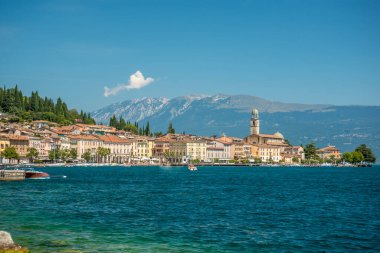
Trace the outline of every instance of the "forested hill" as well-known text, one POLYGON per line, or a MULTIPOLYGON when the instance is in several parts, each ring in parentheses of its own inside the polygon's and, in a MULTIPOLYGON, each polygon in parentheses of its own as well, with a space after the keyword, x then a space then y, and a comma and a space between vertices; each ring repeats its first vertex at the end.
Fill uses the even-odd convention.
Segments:
POLYGON ((89 113, 79 112, 74 109, 69 109, 66 103, 59 97, 55 103, 52 98, 44 97, 44 98, 39 95, 38 91, 32 92, 31 96, 25 96, 19 88, 16 86, 13 88, 5 88, 7 87, 0 88, 0 112, 16 115, 10 120, 15 121, 19 121, 46 120, 65 125, 80 122, 87 124, 95 124, 94 120, 89 113))

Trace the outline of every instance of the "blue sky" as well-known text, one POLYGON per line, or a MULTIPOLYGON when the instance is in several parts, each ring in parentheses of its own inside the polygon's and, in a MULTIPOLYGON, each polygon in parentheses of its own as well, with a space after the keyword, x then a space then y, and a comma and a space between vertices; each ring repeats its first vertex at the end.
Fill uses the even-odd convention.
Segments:
POLYGON ((267 99, 288 102, 310 103, 380 105, 380 1, 355 0, 323 1, 312 0, 266 1, 193 1, 188 0, 168 1, 34 1, 0 0, 0 85, 12 86, 16 83, 27 93, 37 89, 42 95, 56 98, 60 96, 72 106, 90 111, 117 101, 143 97, 172 97, 191 94, 245 94, 259 96, 267 99), (144 78, 151 77, 150 81, 142 80, 143 88, 131 90, 130 76, 140 70, 144 78), (111 88, 123 85, 114 95, 104 96, 104 86, 111 88))

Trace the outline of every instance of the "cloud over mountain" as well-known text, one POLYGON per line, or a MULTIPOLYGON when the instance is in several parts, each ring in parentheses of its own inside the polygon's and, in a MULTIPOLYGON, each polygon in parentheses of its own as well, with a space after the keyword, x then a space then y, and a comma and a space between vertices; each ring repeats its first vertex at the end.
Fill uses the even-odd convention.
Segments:
POLYGON ((128 83, 124 84, 120 84, 116 87, 110 88, 106 86, 104 88, 104 96, 107 97, 111 95, 115 95, 121 91, 124 90, 139 89, 144 87, 150 84, 154 81, 154 79, 150 77, 145 78, 141 71, 136 71, 135 73, 130 76, 128 83))

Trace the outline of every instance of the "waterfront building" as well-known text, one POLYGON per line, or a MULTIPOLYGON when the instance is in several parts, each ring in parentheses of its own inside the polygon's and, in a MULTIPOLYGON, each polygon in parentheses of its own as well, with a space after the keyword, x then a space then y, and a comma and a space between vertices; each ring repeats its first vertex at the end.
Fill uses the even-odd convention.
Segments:
POLYGON ((131 156, 132 150, 132 143, 130 140, 111 135, 98 135, 100 136, 96 136, 104 143, 102 143, 102 147, 110 150, 110 155, 106 157, 101 158, 97 159, 103 161, 101 162, 114 163, 123 163, 128 162, 131 156))
POLYGON ((191 161, 192 160, 206 161, 206 154, 207 144, 206 140, 187 140, 189 141, 185 141, 186 145, 186 158, 191 161))
POLYGON ((244 143, 242 142, 234 142, 233 144, 232 142, 231 153, 231 158, 239 160, 241 159, 245 159, 247 158, 246 154, 244 150, 244 143))
POLYGON ((8 138, 9 138, 10 146, 16 147, 15 148, 20 157, 20 160, 26 160, 26 156, 28 152, 29 144, 29 138, 28 136, 16 135, 9 135, 8 138))
POLYGON ((246 159, 250 159, 257 158, 259 157, 258 152, 258 148, 257 146, 246 143, 243 143, 243 157, 240 158, 246 159))
POLYGON ((135 159, 139 161, 143 160, 147 161, 151 158, 153 154, 153 150, 154 142, 151 138, 142 136, 139 136, 139 137, 132 139, 132 152, 131 150, 132 155, 132 159, 135 159))
POLYGON ((71 148, 71 140, 66 136, 61 136, 59 139, 59 148, 62 150, 70 150, 71 148))
POLYGON ((188 159, 186 155, 187 147, 187 142, 184 140, 177 140, 169 143, 169 152, 165 154, 166 159, 170 162, 187 162, 188 159))
POLYGON ((305 155, 304 150, 302 146, 288 146, 290 147, 286 147, 282 153, 283 154, 281 154, 286 164, 299 163, 303 160, 305 159, 305 155))
POLYGON ((76 146, 77 152, 77 158, 82 160, 82 156, 86 151, 90 151, 92 159, 93 158, 94 159, 96 155, 97 149, 103 145, 103 141, 93 135, 69 135, 68 137, 70 140, 70 144, 71 146, 71 142, 75 148, 76 146))
POLYGON ((333 157, 336 159, 337 159, 341 158, 341 154, 339 149, 335 146, 332 146, 330 145, 323 148, 317 150, 316 152, 319 157, 323 159, 325 159, 333 157))
POLYGON ((225 142, 217 140, 212 140, 214 141, 207 142, 206 153, 206 157, 205 161, 208 162, 213 162, 218 161, 227 163, 227 162, 233 158, 232 153, 233 144, 229 142, 225 142))
POLYGON ((250 130, 251 134, 245 138, 244 139, 245 142, 256 145, 263 145, 261 144, 280 146, 284 147, 289 146, 285 143, 285 139, 283 135, 279 132, 277 132, 273 134, 260 134, 260 128, 259 113, 257 109, 253 109, 252 111, 251 118, 251 123, 250 130))
POLYGON ((45 146, 41 137, 34 136, 30 136, 29 139, 29 148, 35 148, 37 150, 38 154, 38 158, 41 158, 45 152, 45 146))
POLYGON ((260 158, 262 162, 273 162, 277 163, 281 161, 279 160, 282 160, 281 153, 281 149, 283 149, 279 146, 270 145, 266 144, 259 144, 258 146, 258 150, 259 158, 260 158))
POLYGON ((0 153, 6 148, 10 146, 10 142, 8 136, 4 135, 0 135, 0 153))
POLYGON ((228 137, 224 135, 220 137, 216 139, 216 140, 231 144, 230 154, 230 158, 239 160, 243 159, 247 159, 251 157, 251 145, 247 143, 244 142, 243 139, 235 137, 228 137))
POLYGON ((259 113, 257 109, 253 109, 251 114, 250 135, 244 138, 244 142, 252 145, 251 153, 253 157, 258 157, 264 162, 279 162, 282 158, 281 154, 284 152, 285 148, 290 146, 285 142, 284 136, 279 132, 272 134, 260 134, 260 126, 259 113))
MULTIPOLYGON (((0 135, 0 153, 6 148, 10 146, 10 142, 8 136, 2 135, 0 135)), ((4 158, 0 156, 0 163, 4 163, 5 162, 5 158, 4 158)))
POLYGON ((171 144, 174 140, 165 137, 161 137, 154 140, 153 155, 153 157, 157 158, 161 161, 164 161, 165 159, 165 155, 169 154, 170 150, 170 142, 171 144))

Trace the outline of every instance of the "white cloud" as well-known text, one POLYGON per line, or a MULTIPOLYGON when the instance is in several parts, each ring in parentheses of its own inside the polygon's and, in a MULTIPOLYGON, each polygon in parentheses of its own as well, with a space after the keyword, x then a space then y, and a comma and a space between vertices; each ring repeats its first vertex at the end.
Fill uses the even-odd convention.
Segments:
POLYGON ((106 86, 104 88, 104 96, 107 97, 111 95, 115 95, 121 91, 124 90, 139 89, 144 87, 150 84, 154 81, 154 79, 150 77, 145 78, 142 73, 143 72, 137 71, 135 73, 130 76, 128 83, 124 84, 120 84, 116 87, 110 88, 106 86))

